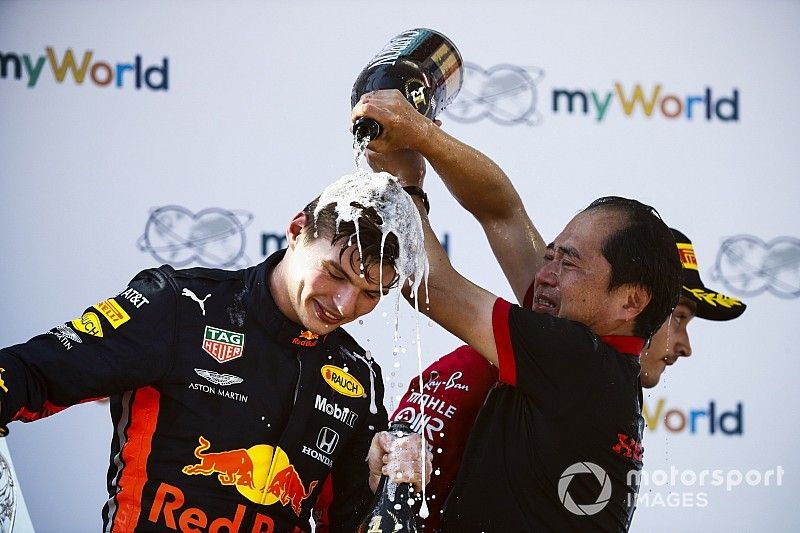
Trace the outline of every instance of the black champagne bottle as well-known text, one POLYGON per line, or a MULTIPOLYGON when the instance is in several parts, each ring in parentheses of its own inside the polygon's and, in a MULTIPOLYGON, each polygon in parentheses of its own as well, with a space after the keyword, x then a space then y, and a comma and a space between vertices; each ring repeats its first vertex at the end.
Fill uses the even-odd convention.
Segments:
MULTIPOLYGON (((357 533, 419 533, 415 520, 416 512, 409 502, 412 497, 411 483, 397 483, 384 474, 378 485, 372 510, 362 521, 357 529, 357 533)), ((402 421, 393 421, 388 430, 398 438, 412 433, 409 423, 402 421)))
MULTIPOLYGON (((351 95, 351 107, 355 106, 362 95, 371 91, 383 89, 398 89, 419 112, 432 119, 452 101, 460 90, 463 80, 463 60, 456 46, 443 34, 427 28, 416 28, 401 33, 390 40, 372 59, 362 71, 354 83, 351 95)), ((359 145, 367 138, 374 139, 380 135, 381 127, 375 120, 362 116, 353 124, 354 142, 359 145)))

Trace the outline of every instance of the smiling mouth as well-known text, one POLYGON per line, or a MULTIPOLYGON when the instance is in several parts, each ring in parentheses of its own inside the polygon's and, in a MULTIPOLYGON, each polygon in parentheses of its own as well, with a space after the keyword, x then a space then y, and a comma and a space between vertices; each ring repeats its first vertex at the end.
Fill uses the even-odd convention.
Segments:
POLYGON ((332 325, 337 324, 342 321, 343 317, 340 315, 331 313, 325 309, 322 305, 315 301, 314 304, 316 314, 319 319, 323 322, 327 324, 332 325))

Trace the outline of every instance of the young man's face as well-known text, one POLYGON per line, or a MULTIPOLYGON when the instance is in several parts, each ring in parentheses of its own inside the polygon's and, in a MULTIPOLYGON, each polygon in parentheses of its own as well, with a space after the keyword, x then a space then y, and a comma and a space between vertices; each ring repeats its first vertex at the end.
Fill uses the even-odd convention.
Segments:
POLYGON ((581 213, 574 217, 548 248, 545 258, 545 263, 535 276, 534 285, 534 296, 532 309, 536 312, 549 314, 583 323, 599 335, 607 335, 619 328, 621 319, 619 311, 624 299, 621 289, 608 290, 611 273, 611 266, 602 254, 601 248, 607 236, 621 226, 620 215, 614 212, 599 209, 581 213))
POLYGON ((653 336, 649 346, 644 349, 640 358, 641 366, 640 378, 643 387, 648 388, 656 386, 667 366, 671 366, 681 357, 689 357, 692 352, 687 327, 689 323, 695 315, 696 305, 688 299, 682 296, 678 304, 670 316, 653 336))
POLYGON ((301 235, 297 240, 287 266, 287 286, 289 303, 296 316, 288 318, 296 321, 315 333, 325 334, 372 311, 380 300, 381 288, 377 281, 382 280, 384 294, 388 292, 395 275, 394 267, 384 265, 381 278, 378 265, 371 266, 367 276, 362 276, 360 258, 357 243, 347 247, 340 258, 342 247, 340 242, 332 246, 329 238, 321 236, 310 241, 301 235))

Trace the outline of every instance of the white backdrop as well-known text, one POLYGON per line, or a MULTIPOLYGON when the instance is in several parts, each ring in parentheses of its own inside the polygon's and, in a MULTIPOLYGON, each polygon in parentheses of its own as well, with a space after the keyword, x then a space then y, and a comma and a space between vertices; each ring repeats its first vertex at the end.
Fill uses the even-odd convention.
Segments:
MULTIPOLYGON (((798 325, 800 262, 799 108, 800 3, 792 1, 629 1, 423 2, 412 0, 400 3, 350 1, 133 3, 0 1, 0 48, 4 67, 0 83, 0 250, 0 345, 17 343, 78 315, 88 305, 117 293, 138 270, 164 262, 203 261, 243 266, 262 260, 264 235, 280 234, 291 216, 333 179, 354 170, 348 129, 350 88, 358 72, 391 36, 420 25, 442 31, 456 43, 470 67, 462 95, 442 118, 448 130, 492 156, 512 177, 545 239, 552 239, 575 212, 600 195, 633 196, 657 207, 666 221, 692 237, 705 283, 747 301, 748 311, 733 323, 692 322, 694 356, 669 369, 660 387, 646 393, 646 407, 655 427, 645 435, 645 471, 652 474, 634 519, 633 531, 798 530, 800 517, 792 498, 798 489, 798 349, 791 333, 798 325), (92 51, 82 84, 67 72, 60 83, 46 51, 49 46, 59 66, 71 49, 77 65, 92 51), (701 414, 694 432, 674 430, 694 411, 708 412, 713 402, 715 432, 701 414), (725 487, 691 478, 716 468, 732 484, 741 472, 741 485, 725 487), (182 209, 184 224, 177 235, 158 233, 158 224, 182 209), (210 244, 198 238, 218 227, 232 230, 210 244), (135 87, 136 56, 141 56, 141 88, 135 87), (638 83, 643 100, 626 111, 638 83), (572 113, 566 96, 558 91, 574 92, 572 113), (121 86, 112 78, 121 63, 121 86), (27 72, 43 65, 35 81, 27 72), (17 80, 12 55, 21 61, 17 80), (713 103, 706 116, 707 89, 713 103)), ((30 425, 14 424, 7 440, 36 531, 98 531, 111 429, 105 404, 95 402, 30 425)), ((512 298, 478 227, 431 174, 427 181, 434 226, 447 238, 451 259, 467 277, 505 297, 512 298)), ((403 358, 399 369, 392 366, 392 297, 371 316, 347 329, 383 362, 389 409, 416 369, 413 314, 404 304, 401 319, 403 358)), ((424 365, 459 342, 422 318, 424 365)))

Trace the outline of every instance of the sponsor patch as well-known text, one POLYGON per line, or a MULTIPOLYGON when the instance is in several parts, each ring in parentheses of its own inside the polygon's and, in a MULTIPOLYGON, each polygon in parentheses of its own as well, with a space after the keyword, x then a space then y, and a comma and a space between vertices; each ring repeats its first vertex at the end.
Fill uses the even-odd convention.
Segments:
POLYGON ((244 378, 229 374, 222 374, 208 370, 195 368, 194 370, 197 374, 213 384, 225 386, 242 383, 244 378))
POLYGON ((86 312, 79 318, 72 320, 72 324, 75 330, 97 337, 103 337, 102 327, 98 315, 93 312, 86 312))
POLYGON ((693 270, 699 270, 693 246, 692 244, 682 243, 677 243, 678 254, 683 268, 693 270))
POLYGON ((124 290, 117 295, 126 299, 132 304, 137 307, 137 309, 142 307, 142 306, 150 303, 148 299, 140 292, 130 287, 129 287, 124 290))
POLYGON ((290 341, 294 344, 306 347, 312 347, 317 345, 319 337, 319 335, 309 330, 302 330, 298 336, 290 341))
POLYGON ((244 334, 221 329, 206 325, 202 344, 202 348, 217 361, 220 363, 224 363, 242 356, 245 339, 244 334))
MULTIPOLYGON (((183 467, 182 472, 188 475, 213 476, 223 485, 235 487, 237 491, 249 500, 260 505, 275 505, 290 506, 297 516, 301 515, 303 502, 310 497, 318 481, 313 479, 306 488, 297 470, 283 450, 279 447, 263 444, 257 444, 248 448, 210 451, 213 443, 201 435, 198 440, 200 445, 193 450, 198 462, 183 467)), ((164 507, 176 507, 173 505, 165 505, 164 507)))
POLYGON ((0 368, 0 387, 4 392, 8 393, 9 391, 3 380, 2 376, 2 372, 6 372, 4 368, 0 368))
POLYGON ((330 402, 325 398, 318 394, 317 393, 315 404, 316 409, 344 423, 352 429, 358 417, 358 414, 352 411, 347 407, 341 407, 335 402, 330 402))
POLYGON ((363 397, 365 393, 363 387, 357 379, 341 368, 331 365, 326 365, 321 368, 321 373, 324 379, 332 389, 339 393, 349 397, 363 397))
POLYGON ((83 343, 78 335, 70 327, 63 325, 58 325, 49 331, 48 333, 55 336, 68 351, 72 349, 73 345, 72 342, 79 344, 83 343))
POLYGON ((130 317, 123 308, 112 299, 107 299, 92 306, 99 311, 109 322, 114 329, 116 329, 129 320, 130 317))

